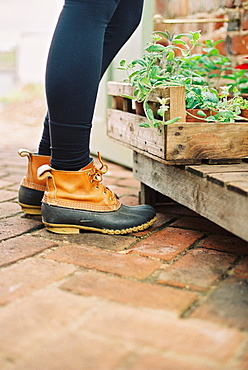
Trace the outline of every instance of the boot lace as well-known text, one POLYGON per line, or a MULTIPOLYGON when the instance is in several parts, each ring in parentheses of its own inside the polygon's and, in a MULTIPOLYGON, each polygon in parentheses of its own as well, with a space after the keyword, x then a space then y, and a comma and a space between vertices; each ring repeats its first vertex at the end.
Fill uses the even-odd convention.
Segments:
MULTIPOLYGON (((100 152, 97 152, 98 156, 98 159, 101 164, 101 167, 99 168, 95 167, 93 168, 91 173, 88 174, 91 176, 91 181, 92 183, 96 182, 97 183, 96 188, 97 190, 99 187, 99 186, 103 179, 103 175, 107 173, 108 169, 108 167, 103 161, 101 157, 100 152)), ((109 192, 110 194, 110 200, 112 200, 116 197, 115 196, 112 190, 102 184, 101 185, 103 188, 103 193, 106 194, 109 192)))

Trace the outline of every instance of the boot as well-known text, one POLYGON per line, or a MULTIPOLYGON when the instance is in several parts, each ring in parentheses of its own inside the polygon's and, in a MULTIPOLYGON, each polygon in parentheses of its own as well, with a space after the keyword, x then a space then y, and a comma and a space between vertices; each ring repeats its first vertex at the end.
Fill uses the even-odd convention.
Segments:
POLYGON ((44 156, 32 153, 30 151, 23 149, 19 149, 18 154, 22 157, 28 157, 28 167, 26 175, 22 180, 20 186, 18 194, 18 201, 23 211, 28 214, 35 215, 41 215, 41 203, 44 193, 46 184, 46 180, 38 180, 37 175, 37 170, 41 165, 50 164, 50 156, 44 156))
POLYGON ((125 234, 140 231, 146 229, 155 221, 156 217, 155 210, 150 205, 130 206, 122 205, 113 192, 102 184, 102 175, 107 172, 108 168, 101 160, 100 154, 97 155, 101 164, 100 170, 96 168, 93 161, 87 166, 78 171, 65 171, 55 170, 46 165, 42 166, 38 169, 38 178, 41 180, 47 179, 47 184, 42 203, 42 220, 48 230, 55 233, 68 234, 73 234, 78 233, 82 230, 87 230, 101 232, 107 234, 125 234))

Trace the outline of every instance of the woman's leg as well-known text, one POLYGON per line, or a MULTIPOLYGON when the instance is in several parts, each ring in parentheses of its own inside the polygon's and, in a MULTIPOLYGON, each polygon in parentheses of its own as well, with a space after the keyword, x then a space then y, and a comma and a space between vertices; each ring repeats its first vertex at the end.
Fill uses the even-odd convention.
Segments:
MULTIPOLYGON (((47 75, 47 91, 53 102, 50 110, 53 143, 53 163, 57 169, 78 169, 89 163, 89 141, 91 124, 99 81, 116 54, 132 34, 140 22, 144 0, 136 0, 104 1, 100 2, 102 14, 97 13, 92 19, 87 19, 88 23, 87 28, 84 21, 95 7, 96 3, 89 4, 75 0, 66 2, 55 33, 48 60, 47 75), (64 63, 57 72, 59 59, 64 63), (106 17, 110 16, 112 10, 112 15, 107 23, 106 17), (54 105, 53 93, 57 97, 54 105), (105 10, 107 16, 102 17, 105 10), (92 90, 89 95, 88 86, 92 90), (54 79, 57 81, 54 86, 54 79), (51 109, 56 113, 51 113, 51 109), (67 141, 69 136, 71 140, 67 141), (60 112, 59 116, 56 111, 60 112)), ((39 154, 50 155, 50 135, 47 115, 44 124, 44 129, 39 148, 39 154)))

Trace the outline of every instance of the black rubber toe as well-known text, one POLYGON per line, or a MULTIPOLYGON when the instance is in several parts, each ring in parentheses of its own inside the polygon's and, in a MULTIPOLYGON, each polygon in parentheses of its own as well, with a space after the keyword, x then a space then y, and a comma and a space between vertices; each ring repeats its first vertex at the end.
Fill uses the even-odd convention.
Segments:
POLYGON ((150 226, 155 220, 156 213, 153 207, 148 205, 134 206, 130 206, 122 205, 117 211, 105 212, 97 212, 73 209, 49 205, 45 203, 42 203, 42 219, 46 226, 49 226, 50 231, 59 232, 58 228, 63 227, 68 227, 99 231, 106 233, 127 233, 142 230, 150 226), (56 227, 57 231, 53 230, 56 227))
POLYGON ((41 203, 44 193, 43 191, 38 190, 29 188, 22 185, 21 184, 19 189, 18 196, 18 200, 20 204, 25 204, 23 205, 30 206, 41 207, 41 203))

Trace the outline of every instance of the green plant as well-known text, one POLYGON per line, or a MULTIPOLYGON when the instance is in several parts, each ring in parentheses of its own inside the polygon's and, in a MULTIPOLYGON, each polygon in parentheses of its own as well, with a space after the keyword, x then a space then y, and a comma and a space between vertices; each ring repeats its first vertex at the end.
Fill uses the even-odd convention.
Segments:
POLYGON ((239 106, 240 108, 241 109, 248 109, 248 100, 244 98, 241 96, 237 96, 236 95, 235 100, 239 106))
POLYGON ((184 65, 190 56, 193 49, 198 43, 200 35, 200 31, 177 35, 175 33, 171 35, 167 32, 158 32, 152 35, 152 41, 145 49, 145 53, 142 58, 134 60, 130 63, 125 60, 121 60, 119 69, 126 71, 127 75, 127 80, 134 88, 134 92, 133 96, 124 96, 139 102, 143 102, 144 111, 149 123, 142 124, 143 127, 149 127, 151 122, 154 127, 158 127, 162 124, 163 126, 178 121, 180 117, 167 121, 164 118, 161 112, 165 112, 165 104, 160 104, 158 111, 158 115, 162 116, 162 121, 155 119, 153 112, 148 103, 149 95, 154 89, 163 86, 185 86, 186 94, 186 103, 188 108, 202 107, 208 100, 212 101, 216 101, 216 95, 206 84, 204 78, 195 72, 193 68, 186 68, 184 65), (165 46, 158 43, 161 39, 163 35, 168 41, 168 45, 165 46))
POLYGON ((231 86, 224 86, 220 88, 221 92, 218 103, 213 105, 209 102, 208 107, 210 110, 211 114, 207 117, 203 111, 199 111, 198 114, 203 117, 205 121, 210 122, 216 122, 233 123, 238 120, 248 120, 240 116, 242 110, 245 105, 248 106, 248 102, 237 94, 240 94, 237 88, 234 89, 234 96, 230 99, 230 92, 231 86))
POLYGON ((184 66, 186 68, 192 68, 200 75, 204 78, 206 84, 215 88, 218 89, 220 84, 221 79, 225 77, 226 73, 230 70, 231 66, 231 61, 228 57, 221 54, 220 53, 216 46, 225 40, 219 40, 215 41, 211 40, 205 40, 203 44, 199 44, 202 52, 199 54, 193 54, 185 61, 184 66))
POLYGON ((161 119, 155 118, 153 111, 149 104, 149 96, 152 91, 158 87, 175 86, 185 86, 186 108, 189 109, 198 108, 203 121, 230 122, 239 119, 240 109, 240 105, 237 100, 238 93, 235 93, 235 100, 227 98, 229 93, 236 91, 237 82, 232 76, 239 77, 239 83, 243 83, 243 73, 232 68, 230 59, 220 54, 216 46, 223 40, 214 41, 210 40, 206 40, 203 45, 199 43, 200 35, 200 31, 176 35, 174 32, 171 36, 168 31, 162 32, 161 31, 152 34, 152 42, 147 45, 145 52, 142 58, 136 59, 129 63, 125 60, 121 60, 119 68, 127 73, 127 80, 134 88, 133 96, 124 96, 138 102, 142 102, 148 122, 140 124, 143 128, 152 126, 156 128, 178 121, 180 117, 167 121, 165 119, 165 112, 169 109, 168 102, 159 100, 159 105, 157 114, 161 119), (220 86, 220 81, 225 78, 229 78, 230 83, 222 89, 221 95, 219 95, 220 86), (194 54, 193 51, 196 46, 202 47, 203 54, 194 54), (208 117, 200 109, 209 109, 213 113, 208 117), (162 37, 166 38, 168 45, 165 46, 159 43, 162 37), (232 70, 232 74, 227 77, 230 70, 232 70))

